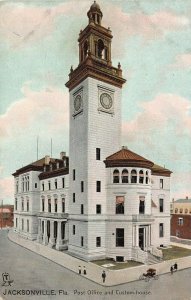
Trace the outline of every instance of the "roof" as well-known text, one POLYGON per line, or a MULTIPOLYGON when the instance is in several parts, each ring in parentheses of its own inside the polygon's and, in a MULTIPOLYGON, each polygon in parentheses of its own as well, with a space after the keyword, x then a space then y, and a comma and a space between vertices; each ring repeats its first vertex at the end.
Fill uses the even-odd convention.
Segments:
POLYGON ((173 202, 176 203, 191 203, 191 198, 189 199, 190 198, 187 198, 183 199, 179 199, 173 202))
POLYGON ((0 208, 0 213, 3 213, 1 212, 6 213, 11 213, 12 212, 11 209, 7 208, 0 208))
POLYGON ((165 168, 165 167, 160 166, 156 164, 155 163, 152 167, 151 172, 152 170, 152 175, 157 175, 169 177, 171 175, 172 171, 169 171, 171 170, 165 168))
POLYGON ((139 155, 125 147, 121 147, 123 148, 119 151, 107 157, 105 161, 106 167, 125 167, 129 166, 134 167, 145 167, 151 169, 154 164, 153 162, 139 155))

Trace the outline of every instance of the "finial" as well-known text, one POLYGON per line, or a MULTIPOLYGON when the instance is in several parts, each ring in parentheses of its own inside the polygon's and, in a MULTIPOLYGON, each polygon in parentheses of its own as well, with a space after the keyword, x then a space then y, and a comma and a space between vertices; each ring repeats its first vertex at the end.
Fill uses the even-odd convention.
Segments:
POLYGON ((119 61, 118 65, 118 69, 121 69, 121 65, 119 61))
POLYGON ((71 66, 70 71, 71 72, 73 72, 73 66, 71 66))

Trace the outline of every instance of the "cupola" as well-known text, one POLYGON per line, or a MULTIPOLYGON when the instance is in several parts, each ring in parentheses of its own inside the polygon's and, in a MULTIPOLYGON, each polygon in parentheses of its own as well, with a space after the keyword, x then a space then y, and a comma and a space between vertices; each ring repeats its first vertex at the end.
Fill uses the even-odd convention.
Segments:
POLYGON ((102 25, 101 24, 101 22, 103 15, 99 5, 98 5, 95 0, 94 2, 91 6, 90 9, 87 14, 89 19, 89 23, 93 22, 92 21, 96 24, 102 25))

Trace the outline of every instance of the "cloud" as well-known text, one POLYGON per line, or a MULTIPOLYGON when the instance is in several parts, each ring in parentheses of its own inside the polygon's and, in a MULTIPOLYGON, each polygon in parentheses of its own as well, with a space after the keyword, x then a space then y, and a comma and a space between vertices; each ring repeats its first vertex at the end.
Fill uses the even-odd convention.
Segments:
POLYGON ((0 184, 1 196, 1 200, 5 201, 4 202, 4 204, 8 202, 6 201, 10 202, 10 200, 13 200, 14 190, 14 178, 11 176, 7 177, 6 177, 2 179, 0 179, 0 184))
MULTIPOLYGON (((76 15, 80 15, 80 10, 76 8, 76 1, 71 1, 69 2, 63 3, 56 6, 47 8, 33 5, 34 6, 29 6, 22 3, 6 3, 0 7, 0 33, 12 46, 16 47, 21 46, 40 41, 43 38, 51 34, 55 27, 55 22, 58 17, 63 16, 76 15)), ((80 8, 83 10, 86 2, 82 1, 80 4, 80 8)))
POLYGON ((5 114, 0 116, 0 137, 8 138, 15 137, 15 135, 25 132, 26 133, 35 131, 37 134, 40 130, 43 132, 57 133, 64 129, 62 128, 68 129, 68 93, 64 92, 60 89, 53 87, 49 87, 43 90, 37 91, 31 90, 30 86, 26 84, 22 89, 23 94, 23 98, 18 101, 11 104, 5 114))
POLYGON ((179 54, 176 58, 176 60, 173 66, 175 67, 182 68, 190 68, 191 66, 191 53, 182 53, 184 54, 179 54))

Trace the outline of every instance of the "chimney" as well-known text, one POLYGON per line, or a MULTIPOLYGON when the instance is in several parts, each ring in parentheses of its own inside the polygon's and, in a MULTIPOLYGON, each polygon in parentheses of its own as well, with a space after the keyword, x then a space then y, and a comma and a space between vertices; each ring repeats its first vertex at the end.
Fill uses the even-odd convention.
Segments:
POLYGON ((60 152, 60 159, 64 159, 62 158, 66 156, 66 152, 60 152))
POLYGON ((122 146, 122 150, 123 149, 127 150, 129 148, 126 146, 122 146))
POLYGON ((46 155, 45 158, 45 164, 48 165, 50 161, 50 156, 46 155))

